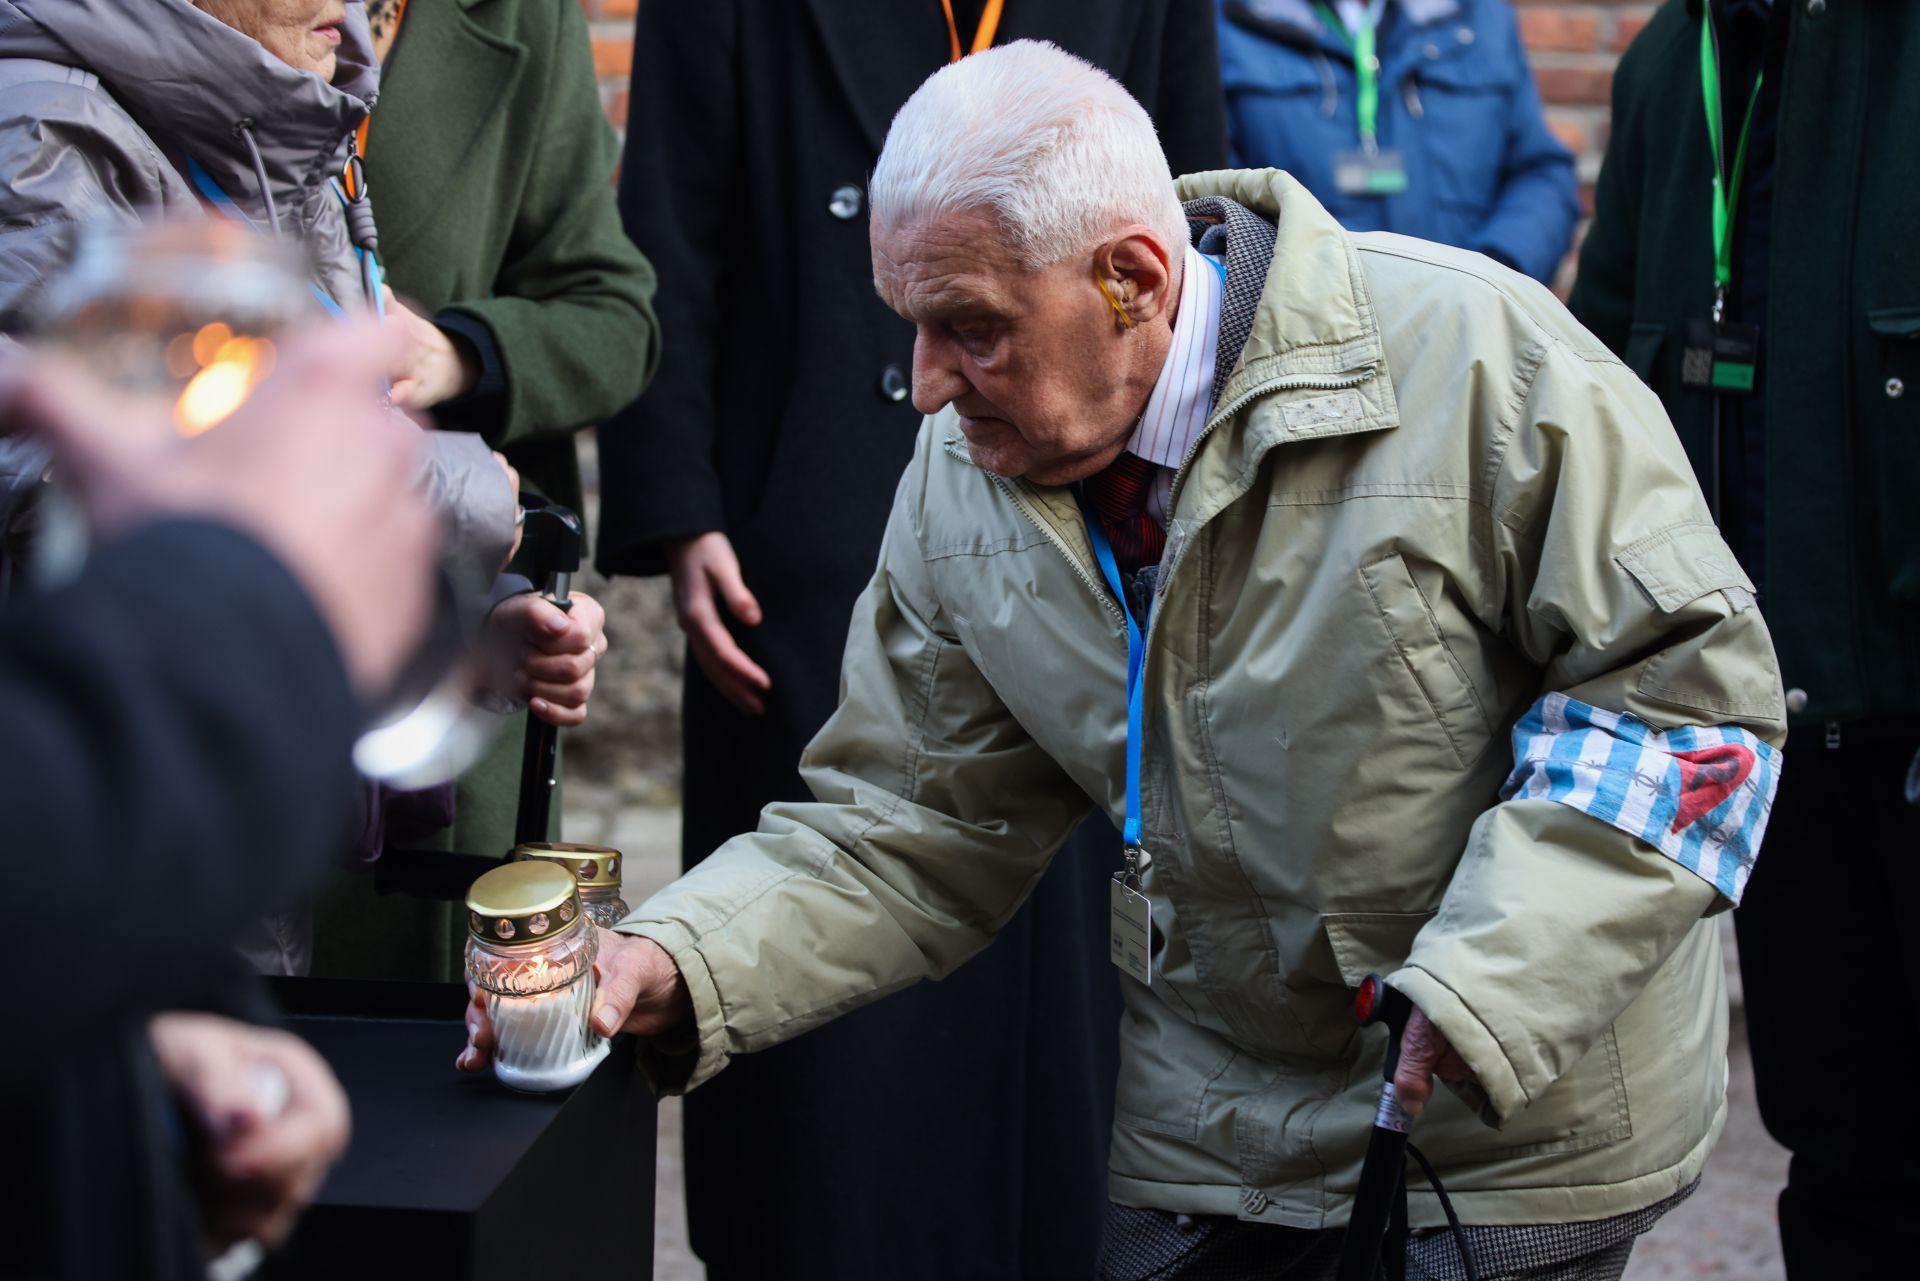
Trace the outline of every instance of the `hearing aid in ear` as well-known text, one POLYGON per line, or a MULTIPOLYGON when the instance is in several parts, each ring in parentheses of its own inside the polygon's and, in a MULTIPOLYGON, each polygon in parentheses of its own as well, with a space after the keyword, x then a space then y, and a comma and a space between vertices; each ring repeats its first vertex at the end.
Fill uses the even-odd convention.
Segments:
POLYGON ((1137 323, 1129 312, 1115 297, 1097 262, 1093 269, 1094 281, 1125 328, 1133 328, 1137 323))

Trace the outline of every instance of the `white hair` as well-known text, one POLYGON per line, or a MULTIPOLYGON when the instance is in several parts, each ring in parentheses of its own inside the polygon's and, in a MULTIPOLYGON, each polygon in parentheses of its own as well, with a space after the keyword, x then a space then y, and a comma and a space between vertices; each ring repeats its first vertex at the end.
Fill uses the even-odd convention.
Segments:
POLYGON ((1045 268, 1090 248, 1124 225, 1145 224, 1164 237, 1177 273, 1188 229, 1153 122, 1126 89, 1105 72, 1046 41, 1023 40, 961 58, 928 78, 895 115, 871 182, 870 201, 875 224, 888 229, 972 209, 995 216, 1011 249, 1031 269, 1045 268))

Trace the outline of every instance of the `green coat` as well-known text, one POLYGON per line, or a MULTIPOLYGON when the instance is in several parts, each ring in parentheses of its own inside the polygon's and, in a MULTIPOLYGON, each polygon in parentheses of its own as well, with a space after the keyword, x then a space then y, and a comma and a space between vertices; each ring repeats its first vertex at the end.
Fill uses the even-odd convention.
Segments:
POLYGON ((623 232, 612 186, 619 146, 601 108, 587 28, 579 5, 551 0, 412 0, 385 66, 368 139, 366 169, 379 227, 382 261, 392 288, 431 315, 448 308, 484 322, 498 343, 507 376, 505 421, 484 433, 538 490, 577 509, 582 495, 572 436, 637 399, 658 363, 660 342, 653 311, 654 272, 623 232))
MULTIPOLYGON (((1378 1089, 1382 1039, 1354 1030, 1348 994, 1370 970, 1389 975, 1444 1031, 1484 1088, 1439 1095, 1414 1130, 1469 1222, 1562 1222, 1632 1211, 1673 1195, 1697 1177, 1725 1115, 1727 1009, 1714 911, 1739 885, 1672 851, 1672 831, 1714 843, 1698 820, 1621 828, 1633 795, 1696 796, 1679 772, 1623 749, 1637 732, 1746 727, 1761 761, 1784 739, 1782 695, 1767 632, 1656 399, 1542 287, 1479 254, 1382 233, 1348 235, 1291 177, 1270 170, 1184 177, 1183 197, 1227 196, 1279 226, 1253 325, 1201 441, 1174 483, 1167 553, 1145 642, 1144 826, 1157 953, 1150 987, 1127 978, 1110 1192, 1121 1203, 1316 1228, 1345 1222, 1378 1089), (1563 696, 1629 716, 1613 741, 1533 732, 1524 775, 1514 769, 1515 722, 1563 696), (1561 768, 1618 807, 1607 819, 1534 785, 1561 768)), ((992 941, 1093 801, 1118 822, 1124 807, 1126 637, 1071 491, 998 478, 973 465, 951 408, 927 422, 897 494, 877 570, 850 623, 840 706, 800 763, 816 802, 768 806, 759 824, 640 906, 619 929, 660 941, 686 976, 698 1028, 693 1053, 646 1052, 660 1085, 696 1086, 728 1063, 913 981, 945 974, 992 941)), ((1715 834, 1765 792, 1747 775, 1713 818, 1715 834)), ((1442 1222, 1436 1201, 1415 1188, 1415 1223, 1442 1222)))
MULTIPOLYGON (((620 410, 639 395, 659 361, 658 327, 651 308, 654 272, 623 232, 612 183, 619 147, 601 109, 585 19, 572 0, 412 0, 385 66, 367 145, 368 186, 377 212, 382 261, 393 290, 430 315, 453 309, 484 322, 497 342, 507 381, 505 420, 482 434, 510 458, 530 486, 579 510, 582 493, 572 434, 620 410)), ((454 978, 463 937, 459 916, 442 903, 373 895, 370 875, 354 872, 338 880, 319 916, 315 947, 317 973, 392 978, 454 978)), ((525 714, 510 719, 488 755, 459 780, 456 825, 431 844, 500 856, 511 846, 525 714)))
MULTIPOLYGON (((1920 78, 1911 61, 1920 44, 1920 4, 1830 0, 1818 13, 1792 2, 1777 137, 1767 314, 1760 323, 1766 405, 1765 510, 1766 602, 1796 720, 1812 722, 1920 715, 1920 312, 1920 78)), ((1698 0, 1674 0, 1661 10, 1621 60, 1613 85, 1613 130, 1570 304, 1578 317, 1659 394, 1699 474, 1711 472, 1712 394, 1682 387, 1681 365, 1686 323, 1709 315, 1713 296, 1709 149, 1700 89, 1698 0)))

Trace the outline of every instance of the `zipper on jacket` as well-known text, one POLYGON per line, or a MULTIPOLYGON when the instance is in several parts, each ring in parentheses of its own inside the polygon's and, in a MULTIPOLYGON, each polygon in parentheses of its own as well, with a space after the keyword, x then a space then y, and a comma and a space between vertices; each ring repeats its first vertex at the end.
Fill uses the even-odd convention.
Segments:
MULTIPOLYGON (((1377 366, 1370 365, 1352 374, 1335 377, 1313 375, 1281 376, 1255 384, 1215 409, 1209 416, 1203 429, 1190 444, 1175 475, 1168 497, 1169 516, 1176 504, 1190 465, 1200 448, 1219 424, 1257 397, 1280 390, 1313 390, 1334 391, 1351 389, 1372 380, 1377 371, 1377 366)), ((1156 594, 1161 594, 1161 585, 1156 583, 1156 594)))
POLYGON ((1059 551, 1078 577, 1106 608, 1115 621, 1120 624, 1124 635, 1125 613, 1112 598, 1104 581, 1095 579, 1086 569, 1080 559, 1051 526, 1034 513, 1015 488, 1015 482, 986 469, 980 468, 1004 492, 1025 517, 1039 529, 1059 551))

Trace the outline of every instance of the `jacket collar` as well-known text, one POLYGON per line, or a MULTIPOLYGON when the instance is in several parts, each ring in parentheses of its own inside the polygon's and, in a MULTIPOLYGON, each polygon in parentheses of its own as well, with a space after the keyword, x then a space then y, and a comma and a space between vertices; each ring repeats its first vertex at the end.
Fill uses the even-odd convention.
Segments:
POLYGON ((839 88, 877 158, 895 114, 921 83, 947 62, 947 36, 937 6, 913 4, 854 5, 842 0, 808 0, 808 7, 819 30, 839 88))
POLYGON ((1222 386, 1215 408, 1216 421, 1257 400, 1249 417, 1255 446, 1398 426, 1398 413, 1386 369, 1383 343, 1363 270, 1350 236, 1294 178, 1278 169, 1191 174, 1175 183, 1183 201, 1217 201, 1273 228, 1272 251, 1263 269, 1243 262, 1240 282, 1235 279, 1232 247, 1236 217, 1226 221, 1229 255, 1228 297, 1222 328, 1245 326, 1246 336, 1222 386), (1283 413, 1281 403, 1351 389, 1357 393, 1352 412, 1310 421, 1310 415, 1283 413), (1236 312, 1251 311, 1250 318, 1236 323, 1236 312), (1248 274, 1258 276, 1258 289, 1249 286, 1248 274))
MULTIPOLYGON (((857 4, 844 0, 808 0, 807 7, 818 30, 838 86, 877 158, 895 114, 923 81, 948 63, 948 34, 937 3, 903 0, 877 4, 857 4)), ((1027 37, 1057 39, 1057 32, 1075 29, 1085 24, 1086 0, 1021 0, 1006 6, 995 41, 996 46, 1027 37)))
POLYGON ((530 60, 527 47, 480 24, 469 11, 485 6, 493 0, 460 0, 459 4, 411 3, 388 61, 393 69, 370 131, 368 149, 379 174, 406 173, 404 187, 371 183, 369 191, 378 215, 382 244, 389 257, 430 220, 457 182, 477 141, 513 95, 514 86, 530 60), (438 74, 436 68, 460 67, 458 75, 438 74))
POLYGON ((303 194, 330 176, 342 141, 370 109, 377 94, 378 76, 363 0, 347 0, 337 72, 332 84, 282 63, 259 44, 182 0, 0 0, 0 56, 23 52, 88 70, 178 164, 188 155, 200 162, 231 197, 257 210, 251 157, 235 126, 248 120, 279 203, 290 210, 303 194))

